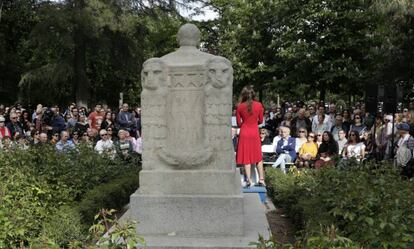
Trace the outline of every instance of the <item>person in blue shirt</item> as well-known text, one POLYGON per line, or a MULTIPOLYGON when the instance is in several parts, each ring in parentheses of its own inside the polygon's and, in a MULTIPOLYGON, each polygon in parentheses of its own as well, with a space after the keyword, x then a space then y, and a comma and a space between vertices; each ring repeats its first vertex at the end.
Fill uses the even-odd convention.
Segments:
POLYGON ((75 147, 74 143, 70 140, 69 139, 69 133, 66 131, 62 131, 60 135, 60 139, 56 144, 55 146, 57 150, 62 152, 66 152, 70 150, 75 149, 75 147))
POLYGON ((290 129, 287 127, 282 127, 280 128, 281 134, 281 138, 277 143, 276 152, 278 155, 276 162, 271 166, 275 168, 280 166, 280 168, 284 173, 285 171, 285 167, 286 163, 290 163, 295 161, 296 159, 296 149, 295 151, 296 144, 296 140, 295 138, 290 136, 290 129))

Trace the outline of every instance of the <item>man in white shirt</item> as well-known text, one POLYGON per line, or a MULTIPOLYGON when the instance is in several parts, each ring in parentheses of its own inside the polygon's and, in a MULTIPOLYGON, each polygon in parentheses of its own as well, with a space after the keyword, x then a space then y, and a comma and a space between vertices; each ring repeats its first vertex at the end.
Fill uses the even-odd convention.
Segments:
POLYGON ((319 105, 318 108, 317 114, 312 118, 312 130, 313 132, 316 128, 318 124, 318 114, 322 114, 325 115, 324 124, 327 124, 328 132, 331 129, 332 125, 329 115, 325 114, 325 107, 323 105, 319 105))
POLYGON ((115 154, 115 149, 112 140, 109 139, 107 131, 104 129, 102 129, 99 133, 101 140, 98 141, 95 147, 95 152, 96 150, 99 154, 103 154, 104 153, 110 156, 114 156, 115 154))

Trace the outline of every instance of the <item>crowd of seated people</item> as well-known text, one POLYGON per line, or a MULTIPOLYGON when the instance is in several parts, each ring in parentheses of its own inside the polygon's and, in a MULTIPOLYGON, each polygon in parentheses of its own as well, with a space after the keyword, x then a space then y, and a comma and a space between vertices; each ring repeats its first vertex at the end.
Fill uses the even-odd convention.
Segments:
POLYGON ((264 160, 273 160, 271 164, 265 162, 286 172, 286 165, 295 165, 299 168, 320 168, 332 164, 337 160, 342 161, 342 165, 346 165, 350 161, 361 162, 368 159, 383 160, 394 159, 399 150, 398 142, 404 143, 400 141, 402 132, 406 132, 411 138, 414 134, 414 103, 410 103, 410 105, 394 115, 381 113, 374 114, 366 112, 363 104, 358 103, 354 106, 347 109, 339 108, 333 103, 329 104, 312 102, 307 104, 299 102, 294 104, 286 103, 281 107, 265 108, 264 122, 259 125, 262 145, 272 145, 275 157, 264 156, 264 160))
POLYGON ((7 107, 0 105, 0 151, 6 151, 18 148, 23 149, 27 149, 33 146, 39 147, 45 145, 54 146, 58 152, 67 152, 75 149, 79 146, 84 145, 94 150, 100 154, 105 154, 113 158, 117 156, 124 159, 128 159, 132 155, 141 154, 142 150, 140 115, 140 109, 138 108, 131 110, 126 102, 119 110, 113 111, 105 105, 97 104, 92 111, 83 107, 79 107, 72 103, 62 111, 58 106, 46 107, 40 104, 32 110, 19 104, 7 107))

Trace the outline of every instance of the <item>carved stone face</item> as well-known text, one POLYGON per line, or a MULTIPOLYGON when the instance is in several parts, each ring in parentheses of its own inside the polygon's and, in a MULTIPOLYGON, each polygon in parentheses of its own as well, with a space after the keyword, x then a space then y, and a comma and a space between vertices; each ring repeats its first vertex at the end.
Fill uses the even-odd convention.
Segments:
POLYGON ((208 81, 211 82, 212 86, 216 88, 223 88, 232 83, 232 75, 233 71, 230 65, 229 65, 223 61, 213 60, 207 64, 207 73, 208 81))
POLYGON ((156 90, 160 87, 164 86, 165 84, 166 77, 165 76, 165 71, 163 65, 161 61, 153 60, 144 64, 144 67, 142 71, 142 87, 148 90, 156 90))

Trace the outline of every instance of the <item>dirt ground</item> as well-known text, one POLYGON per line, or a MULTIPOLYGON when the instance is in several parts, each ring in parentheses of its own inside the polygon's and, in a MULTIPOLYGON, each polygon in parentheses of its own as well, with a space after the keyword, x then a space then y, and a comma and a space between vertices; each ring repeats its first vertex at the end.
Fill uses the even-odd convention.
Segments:
POLYGON ((289 218, 285 216, 282 209, 276 208, 277 209, 266 213, 267 219, 269 223, 272 234, 276 239, 279 242, 284 244, 287 243, 294 243, 294 237, 295 233, 293 224, 292 223, 289 218))

